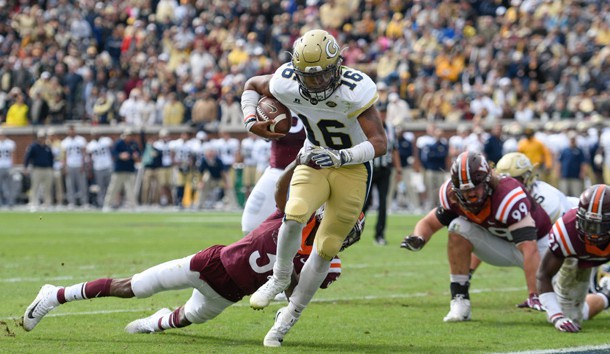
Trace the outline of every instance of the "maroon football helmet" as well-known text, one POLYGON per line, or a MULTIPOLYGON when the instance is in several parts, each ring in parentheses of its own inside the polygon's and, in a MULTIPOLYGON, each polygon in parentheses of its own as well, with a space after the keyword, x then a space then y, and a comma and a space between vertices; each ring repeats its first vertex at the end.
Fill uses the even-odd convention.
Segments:
POLYGON ((598 184, 590 187, 581 194, 578 207, 576 228, 585 241, 598 246, 605 246, 610 240, 610 186, 602 184, 598 184))
POLYGON ((470 211, 475 213, 479 212, 484 205, 488 197, 493 192, 488 182, 491 178, 491 170, 484 156, 480 153, 465 151, 459 155, 453 163, 450 172, 451 176, 452 188, 456 195, 461 205, 470 211))

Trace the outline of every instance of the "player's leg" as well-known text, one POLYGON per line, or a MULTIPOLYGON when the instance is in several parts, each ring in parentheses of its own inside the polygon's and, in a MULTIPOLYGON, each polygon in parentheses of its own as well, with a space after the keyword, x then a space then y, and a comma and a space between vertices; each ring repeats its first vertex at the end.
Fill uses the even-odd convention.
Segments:
POLYGON ((277 182, 283 171, 279 169, 268 167, 255 185, 248 198, 245 205, 241 223, 244 236, 260 225, 268 216, 272 214, 275 209, 275 203, 274 194, 277 182))
POLYGON ((166 262, 148 269, 129 278, 121 279, 104 278, 63 287, 59 287, 47 284, 43 286, 34 301, 29 305, 24 314, 23 326, 26 331, 32 330, 46 314, 58 306, 67 302, 111 296, 125 298, 137 297, 143 299, 161 291, 197 287, 201 282, 198 272, 190 271, 190 262, 192 255, 184 258, 166 262))
POLYGON ((312 252, 304 265, 299 277, 299 281, 291 295, 289 305, 277 312, 274 325, 266 335, 264 341, 264 346, 275 347, 280 346, 285 335, 296 322, 317 291, 329 272, 331 260, 338 253, 345 238, 351 230, 361 211, 365 200, 369 184, 369 174, 364 165, 356 165, 331 171, 329 179, 333 185, 332 193, 327 202, 323 218, 316 235, 316 240, 312 252))
POLYGON ((273 276, 250 297, 250 304, 253 309, 260 309, 266 307, 272 299, 289 285, 293 267, 293 259, 301 244, 301 233, 310 215, 327 200, 330 194, 330 187, 328 179, 329 170, 318 170, 301 165, 296 168, 291 181, 290 196, 285 209, 286 216, 279 230, 276 259, 273 270, 273 276))

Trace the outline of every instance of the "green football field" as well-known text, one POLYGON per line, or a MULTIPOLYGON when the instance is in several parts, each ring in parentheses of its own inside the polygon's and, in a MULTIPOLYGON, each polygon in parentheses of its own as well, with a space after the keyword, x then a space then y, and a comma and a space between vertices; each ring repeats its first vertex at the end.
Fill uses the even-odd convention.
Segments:
MULTIPOLYGON (((43 284, 67 285, 103 277, 126 277, 161 262, 185 256, 214 244, 227 244, 240 238, 240 213, 183 213, 149 214, 93 213, 27 213, 5 212, 0 215, 0 353, 88 352, 92 353, 227 352, 247 353, 269 351, 262 346, 262 339, 272 324, 275 311, 283 305, 279 302, 262 311, 251 310, 246 299, 227 310, 213 321, 159 334, 131 335, 124 332, 123 327, 132 320, 150 315, 161 307, 179 307, 189 298, 190 290, 161 293, 146 299, 124 299, 106 298, 69 303, 54 310, 30 333, 18 326, 20 318, 43 284)), ((388 246, 374 246, 372 240, 375 216, 371 214, 362 241, 342 254, 342 276, 326 290, 320 290, 297 324, 286 337, 281 350, 294 352, 449 353, 479 353, 536 350, 605 345, 610 331, 609 315, 605 313, 586 323, 582 332, 577 334, 560 333, 547 323, 544 314, 515 308, 527 296, 521 270, 483 265, 476 274, 471 286, 472 322, 444 324, 442 320, 449 308, 448 266, 446 256, 446 232, 439 232, 423 251, 414 254, 399 248, 400 239, 411 230, 418 218, 404 215, 391 215, 388 224, 388 246)))

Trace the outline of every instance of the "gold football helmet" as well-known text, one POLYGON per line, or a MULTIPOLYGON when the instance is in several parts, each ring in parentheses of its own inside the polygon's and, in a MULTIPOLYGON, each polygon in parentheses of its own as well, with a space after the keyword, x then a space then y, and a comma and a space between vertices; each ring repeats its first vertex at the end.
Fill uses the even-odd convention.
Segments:
POLYGON ((498 162, 495 169, 498 174, 512 177, 522 182, 528 190, 531 190, 532 185, 536 179, 534 172, 535 167, 527 156, 518 152, 512 152, 503 156, 498 162))
POLYGON ((294 42, 292 57, 292 62, 300 87, 302 93, 307 97, 316 101, 322 101, 328 99, 340 84, 342 56, 339 46, 335 38, 330 34, 323 30, 310 30, 294 42))

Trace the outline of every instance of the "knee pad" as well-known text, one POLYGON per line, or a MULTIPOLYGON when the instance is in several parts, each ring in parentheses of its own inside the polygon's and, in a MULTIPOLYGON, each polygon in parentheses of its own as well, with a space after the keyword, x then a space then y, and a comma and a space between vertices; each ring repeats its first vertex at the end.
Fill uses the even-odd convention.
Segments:
POLYGON ((212 319, 219 315, 224 309, 233 304, 234 303, 223 298, 218 295, 209 297, 201 293, 198 289, 194 289, 191 296, 185 305, 184 308, 186 318, 192 323, 200 324, 212 319))
POLYGON ((327 237, 322 240, 316 242, 316 251, 320 257, 327 261, 331 260, 338 254, 341 247, 343 243, 343 241, 336 238, 327 237))
POLYGON ((310 206, 308 201, 304 199, 300 198, 289 198, 285 208, 286 220, 293 220, 301 224, 306 224, 313 210, 310 206))
POLYGON ((135 274, 132 278, 131 283, 131 287, 134 294, 137 298, 147 298, 160 291, 159 287, 154 285, 159 283, 156 280, 156 274, 151 271, 147 270, 140 273, 135 274))

